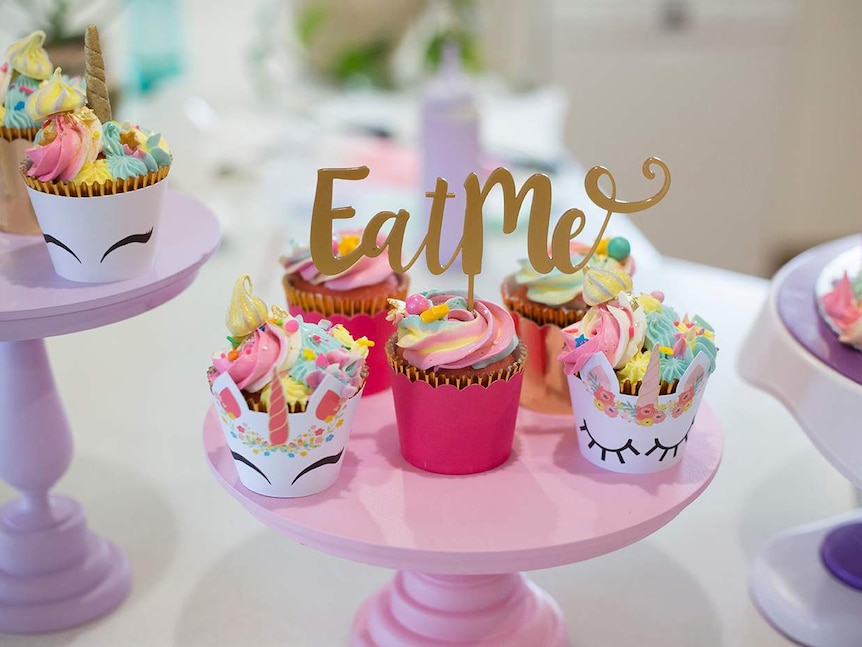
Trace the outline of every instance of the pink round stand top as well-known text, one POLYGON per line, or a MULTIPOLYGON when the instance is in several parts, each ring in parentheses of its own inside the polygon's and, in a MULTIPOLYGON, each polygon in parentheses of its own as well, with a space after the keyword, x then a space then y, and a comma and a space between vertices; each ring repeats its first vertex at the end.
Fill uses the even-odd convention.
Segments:
POLYGON ((360 403, 339 478, 333 486, 321 493, 300 499, 270 498, 250 492, 240 483, 214 409, 206 417, 203 434, 208 460, 219 482, 255 516, 266 525, 302 543, 340 557, 384 567, 438 574, 490 574, 547 568, 589 559, 632 544, 664 526, 707 487, 719 466, 724 441, 719 422, 707 403, 702 403, 680 464, 661 473, 641 475, 615 474, 593 466, 579 455, 573 419, 520 410, 512 457, 498 469, 476 475, 446 476, 424 472, 406 463, 400 455, 391 392, 387 391, 367 397, 360 403))
POLYGON ((80 331, 112 323, 143 313, 173 298, 191 284, 199 269, 211 256, 218 246, 220 231, 217 219, 208 208, 193 199, 171 190, 166 194, 153 269, 147 274, 138 278, 110 283, 77 283, 62 278, 54 272, 45 243, 41 237, 0 233, 0 341, 34 339, 80 331))

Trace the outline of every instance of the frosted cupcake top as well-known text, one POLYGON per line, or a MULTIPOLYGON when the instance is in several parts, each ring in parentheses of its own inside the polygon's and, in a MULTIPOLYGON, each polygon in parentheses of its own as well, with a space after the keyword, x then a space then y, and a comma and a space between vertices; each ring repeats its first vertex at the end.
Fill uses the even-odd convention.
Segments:
POLYGON ((81 90, 65 81, 58 67, 53 76, 28 98, 25 109, 34 122, 43 123, 35 138, 34 147, 27 150, 29 165, 26 174, 40 181, 62 181, 77 184, 102 184, 109 181, 126 180, 153 173, 171 165, 171 154, 161 134, 149 132, 134 125, 112 121, 102 124, 93 112, 86 105, 86 97, 81 90))
POLYGON ((835 283, 832 289, 821 297, 820 302, 821 310, 838 334, 838 340, 862 351, 862 271, 851 281, 846 271, 842 278, 835 283))
POLYGON ((439 291, 431 291, 408 296, 406 301, 390 299, 391 310, 387 318, 397 324, 396 344, 403 352, 404 359, 412 365, 423 370, 436 369, 460 369, 467 368, 482 369, 510 355, 519 344, 511 315, 502 307, 493 303, 476 299, 473 310, 468 310, 466 298, 461 294, 439 291))
POLYGON ((374 344, 365 338, 356 339, 341 325, 332 325, 325 320, 317 324, 304 322, 301 317, 294 318, 274 305, 268 316, 266 304, 252 293, 252 282, 246 274, 236 281, 226 319, 231 350, 214 354, 208 375, 211 382, 227 371, 240 390, 246 393, 260 393, 260 401, 267 407, 272 383, 276 376, 280 379, 288 406, 303 408, 311 395, 327 374, 335 377, 342 385, 341 397, 351 397, 362 385, 363 377, 362 373, 369 346, 374 344))
POLYGON ((10 128, 25 129, 35 127, 37 123, 27 114, 26 105, 29 98, 52 73, 53 67, 43 47, 46 35, 43 31, 36 31, 11 44, 6 51, 4 59, 0 65, 0 125, 10 128))
MULTIPOLYGON (((551 306, 559 306, 565 304, 582 295, 584 283, 584 275, 582 270, 567 275, 555 268, 547 274, 540 274, 534 270, 527 259, 518 260, 520 268, 514 276, 516 284, 527 286, 527 298, 535 302, 551 306)), ((588 266, 621 270, 629 275, 633 274, 635 267, 630 252, 630 245, 627 239, 622 237, 604 238, 599 244, 595 253, 588 262, 588 266)), ((590 251, 590 247, 574 241, 570 245, 573 264, 580 262, 590 251)))
POLYGON ((663 295, 658 292, 637 295, 621 292, 614 297, 592 306, 581 321, 563 329, 565 347, 559 355, 567 374, 577 374, 590 358, 602 352, 616 372, 620 382, 628 380, 633 386, 643 379, 652 354, 659 353, 659 371, 662 381, 670 384, 681 378, 698 353, 704 353, 709 360, 709 372, 714 371, 717 349, 714 342, 714 332, 706 321, 697 316, 690 319, 686 316, 680 318, 676 311, 663 303, 663 295))
MULTIPOLYGON (((384 254, 374 257, 363 256, 359 261, 348 269, 336 275, 325 275, 320 273, 314 264, 308 247, 297 247, 287 255, 280 259, 287 275, 297 275, 313 285, 322 285, 334 291, 346 291, 361 287, 377 285, 395 274, 388 263, 388 257, 384 254)), ((344 256, 355 250, 361 240, 363 229, 339 231, 333 238, 332 243, 333 255, 344 256)), ((385 243, 386 234, 379 234, 377 242, 380 247, 385 243)))

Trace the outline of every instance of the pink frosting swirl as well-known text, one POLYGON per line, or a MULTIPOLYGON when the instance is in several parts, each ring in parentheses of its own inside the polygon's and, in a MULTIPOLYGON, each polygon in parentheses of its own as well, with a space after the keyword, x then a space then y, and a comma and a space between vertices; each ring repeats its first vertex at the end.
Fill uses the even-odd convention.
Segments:
MULTIPOLYGON (((325 275, 320 273, 315 266, 307 248, 302 248, 282 260, 286 274, 298 274, 303 279, 314 285, 323 284, 328 288, 337 291, 346 291, 357 288, 379 284, 389 278, 393 273, 385 253, 373 258, 364 256, 354 265, 347 270, 336 275, 325 275)), ((345 230, 337 234, 333 241, 333 252, 338 254, 348 240, 353 237, 361 240, 362 230, 345 230)), ((386 239, 386 234, 379 234, 377 238, 377 245, 382 246, 386 239)))
POLYGON ((592 307, 581 321, 563 329, 565 347, 558 357, 565 364, 565 371, 569 374, 576 374, 592 356, 600 352, 604 354, 613 368, 618 369, 623 367, 642 346, 646 329, 646 317, 644 311, 638 307, 633 308, 630 298, 624 293, 620 293, 616 300, 592 307))
POLYGON ((288 351, 286 334, 281 327, 267 323, 263 329, 257 329, 236 349, 238 354, 232 361, 225 352, 212 358, 212 363, 217 375, 228 372, 239 389, 251 392, 259 391, 270 382, 273 367, 282 365, 288 351))
POLYGON ((47 120, 40 134, 35 147, 28 149, 26 152, 32 163, 26 174, 41 181, 71 181, 85 164, 96 159, 101 149, 101 124, 89 110, 83 117, 75 113, 62 113, 54 115, 47 120))
POLYGON ((459 369, 469 367, 480 369, 504 358, 513 352, 519 343, 511 315, 502 307, 487 301, 475 300, 473 311, 466 309, 466 300, 460 295, 432 292, 426 294, 427 303, 425 309, 435 312, 435 318, 427 316, 423 319, 424 310, 413 314, 403 313, 398 319, 397 344, 403 351, 404 360, 424 371, 433 368, 448 369, 459 369))
POLYGON ((862 347, 862 310, 859 306, 851 283, 846 272, 843 277, 835 284, 832 290, 821 297, 821 304, 823 311, 839 331, 839 341, 857 347, 862 347))

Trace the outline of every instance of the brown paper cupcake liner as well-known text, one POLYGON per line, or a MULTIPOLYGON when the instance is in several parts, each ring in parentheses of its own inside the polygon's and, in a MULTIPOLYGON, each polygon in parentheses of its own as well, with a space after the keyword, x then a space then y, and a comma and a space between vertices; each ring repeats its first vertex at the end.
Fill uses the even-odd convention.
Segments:
POLYGON ((521 343, 517 348, 517 356, 515 362, 499 370, 481 375, 458 375, 438 373, 432 370, 423 370, 413 366, 396 354, 395 347, 396 337, 394 334, 388 341, 385 348, 388 362, 395 372, 406 376, 411 382, 424 381, 435 387, 443 385, 451 385, 460 390, 475 384, 487 387, 497 380, 507 381, 524 370, 527 353, 526 347, 521 343))
POLYGON ((98 197, 130 192, 152 186, 166 178, 170 170, 170 166, 160 168, 156 171, 132 178, 112 180, 103 183, 81 184, 57 181, 41 181, 29 176, 26 172, 30 165, 25 159, 20 168, 20 172, 26 184, 34 190, 44 193, 68 197, 98 197))
MULTIPOLYGON (((624 380, 620 385, 620 393, 626 395, 638 395, 642 382, 640 381, 633 385, 630 380, 624 380)), ((659 389, 659 395, 669 395, 675 392, 679 382, 679 380, 674 380, 672 384, 665 381, 660 382, 659 389)))
POLYGON ((0 138, 8 141, 12 141, 20 139, 33 142, 40 127, 36 126, 28 128, 15 128, 3 126, 0 126, 0 138))
POLYGON ((553 324, 559 327, 564 328, 582 319, 586 313, 586 309, 580 310, 557 308, 534 302, 526 301, 510 295, 505 288, 501 290, 503 302, 508 309, 534 322, 540 326, 548 324, 553 324))
POLYGON ((293 286, 287 274, 283 278, 283 284, 288 303, 293 306, 297 306, 307 312, 317 312, 324 316, 339 314, 346 316, 353 316, 361 314, 367 314, 372 315, 388 309, 388 298, 405 299, 407 295, 408 283, 405 276, 401 276, 397 291, 390 294, 359 299, 342 297, 331 294, 314 293, 301 290, 293 286))

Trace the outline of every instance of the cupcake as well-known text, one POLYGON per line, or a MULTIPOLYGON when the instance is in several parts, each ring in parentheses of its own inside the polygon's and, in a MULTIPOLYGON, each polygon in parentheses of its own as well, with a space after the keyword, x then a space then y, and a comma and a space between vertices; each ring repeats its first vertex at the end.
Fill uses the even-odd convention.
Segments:
POLYGON ((396 332, 386 345, 386 357, 393 371, 392 388, 402 457, 411 464, 423 470, 445 474, 470 474, 493 469, 506 461, 511 452, 526 351, 517 336, 511 316, 502 306, 476 299, 473 308, 468 310, 466 298, 461 294, 432 291, 409 296, 405 301, 392 300, 389 317, 396 326, 396 332))
POLYGON ((102 282, 129 279, 146 273, 152 266, 166 181, 171 163, 171 154, 162 136, 137 126, 112 120, 104 86, 104 74, 97 42, 90 29, 87 44, 87 95, 63 79, 58 68, 52 77, 28 98, 27 113, 41 125, 32 148, 28 149, 21 170, 56 272, 67 279, 84 282, 102 282), (92 69, 101 70, 101 75, 91 73, 92 69))
POLYGON ((826 322, 838 336, 839 341, 858 350, 862 350, 862 271, 851 280, 846 271, 841 278, 833 284, 829 290, 818 296, 818 304, 821 314, 826 322))
MULTIPOLYGON (((372 258, 364 256, 346 272, 332 276, 322 275, 315 266, 308 248, 297 248, 281 259, 285 271, 283 282, 290 313, 295 316, 302 316, 305 321, 315 322, 325 318, 334 323, 342 324, 355 335, 366 337, 374 342, 368 357, 369 374, 365 389, 366 395, 389 389, 391 376, 384 351, 385 343, 394 332, 394 327, 386 317, 389 298, 404 299, 407 295, 408 277, 392 271, 385 254, 372 258)), ((354 250, 361 240, 362 229, 339 232, 332 241, 333 253, 342 256, 354 250)), ((383 245, 385 235, 377 243, 383 245)))
POLYGON ((632 295, 622 292, 611 298, 605 298, 588 310, 583 319, 563 330, 564 347, 559 356, 567 375, 581 454, 591 463, 612 471, 630 473, 656 472, 674 466, 682 459, 684 447, 709 377, 714 370, 717 351, 712 328, 700 317, 681 317, 664 303, 662 293, 632 295))
MULTIPOLYGON (((571 414, 571 407, 566 378, 556 357, 563 343, 561 329, 580 320, 590 306, 583 297, 584 272, 580 270, 571 274, 564 274, 555 268, 548 274, 538 274, 525 259, 521 259, 519 271, 504 278, 501 288, 503 302, 515 316, 517 332, 528 350, 521 400, 521 405, 527 408, 553 414, 571 414)), ((588 260, 588 268, 618 270, 624 277, 618 289, 630 291, 632 286, 630 277, 635 268, 628 240, 621 237, 600 240, 596 253, 588 260)), ((591 248, 573 241, 570 246, 573 264, 579 263, 589 253, 591 248)))
POLYGON ((365 338, 354 339, 343 326, 325 321, 315 324, 294 317, 274 306, 268 316, 266 304, 253 295, 251 279, 246 274, 236 281, 226 320, 231 348, 214 356, 207 374, 220 422, 235 461, 240 481, 249 489, 260 494, 276 497, 299 497, 321 492, 336 481, 366 375, 365 360, 369 343, 365 338))
POLYGON ((25 186, 18 174, 18 166, 27 148, 31 146, 39 127, 26 112, 27 100, 52 73, 53 67, 44 48, 45 32, 36 31, 10 45, 0 66, 0 230, 20 234, 36 234, 40 232, 25 186))

